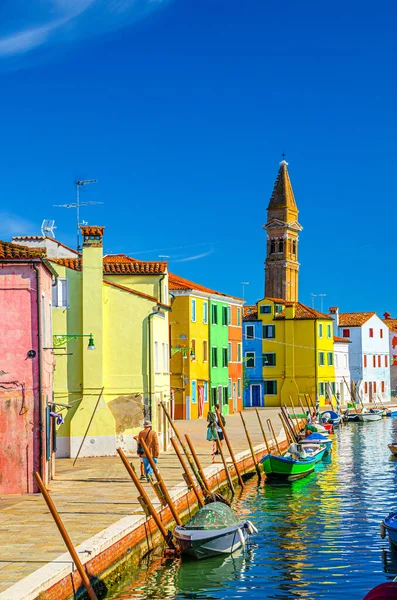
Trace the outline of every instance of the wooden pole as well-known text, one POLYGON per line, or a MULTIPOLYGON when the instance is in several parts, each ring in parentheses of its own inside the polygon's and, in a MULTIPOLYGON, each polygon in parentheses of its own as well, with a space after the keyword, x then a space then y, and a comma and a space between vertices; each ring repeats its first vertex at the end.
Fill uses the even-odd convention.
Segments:
POLYGON ((121 448, 117 448, 117 451, 126 469, 134 483, 140 495, 147 506, 149 511, 155 522, 168 547, 175 550, 175 546, 169 534, 165 528, 154 507, 150 499, 138 478, 135 472, 128 461, 128 460, 121 448))
POLYGON ((243 416, 242 412, 240 412, 240 416, 244 427, 245 432, 249 446, 253 460, 255 468, 259 478, 261 478, 261 474, 259 466, 256 457, 251 439, 249 434, 248 429, 243 416))
POLYGON ((231 457, 236 471, 239 482, 242 488, 245 488, 245 485, 241 475, 236 461, 235 456, 233 451, 227 434, 221 418, 221 414, 217 408, 216 411, 218 423, 222 430, 223 434, 225 440, 231 457))
POLYGON ((280 413, 279 412, 279 417, 282 423, 286 436, 286 440, 290 443, 294 442, 293 441, 290 431, 289 431, 285 422, 282 414, 280 413))
POLYGON ((223 451, 218 435, 216 440, 218 451, 221 457, 224 467, 227 479, 228 479, 229 486, 231 491, 233 495, 235 494, 235 490, 233 482, 230 473, 223 451))
POLYGON ((170 439, 176 454, 180 462, 185 474, 189 484, 193 490, 195 494, 200 507, 204 507, 204 502, 198 491, 195 483, 193 479, 182 455, 179 449, 174 437, 171 437, 170 439))
POLYGON ((98 398, 92 414, 85 433, 82 441, 79 448, 75 459, 73 463, 74 467, 76 463, 86 438, 96 412, 98 406, 102 396, 104 389, 104 387, 102 387, 98 398))
POLYGON ((257 408, 256 410, 255 408, 258 419, 262 433, 264 439, 268 454, 270 454, 270 450, 266 434, 265 433, 261 419, 257 408))
POLYGON ((292 410, 292 414, 296 422, 296 426, 295 424, 294 429, 295 434, 297 434, 299 431, 299 426, 297 417, 295 411, 295 407, 291 395, 289 395, 290 402, 292 410))
POLYGON ((313 415, 312 410, 311 404, 310 402, 309 395, 305 393, 305 399, 307 404, 307 408, 309 412, 311 419, 313 415))
MULTIPOLYGON (((304 407, 300 396, 298 396, 299 402, 301 407, 302 413, 306 415, 306 411, 305 412, 304 407)), ((308 419, 307 416, 305 416, 306 423, 308 423, 308 419)))
POLYGON ((199 472, 192 457, 188 451, 175 424, 163 402, 160 402, 160 404, 168 421, 176 436, 179 442, 186 457, 193 472, 204 494, 209 493, 204 481, 202 480, 199 472))
POLYGON ((267 423, 268 427, 272 434, 274 442, 275 443, 278 450, 280 456, 282 456, 282 454, 276 437, 274 431, 273 426, 270 419, 267 419, 267 423))
POLYGON ((73 561, 74 562, 89 596, 90 600, 98 600, 87 574, 76 551, 72 542, 58 513, 56 508, 38 472, 34 472, 34 476, 41 492, 54 520, 69 552, 73 561))
POLYGON ((170 508, 172 514, 177 525, 182 525, 182 522, 171 498, 168 491, 163 479, 151 454, 144 439, 140 437, 139 441, 141 445, 158 482, 165 500, 170 508))
POLYGON ((312 406, 313 412, 313 417, 315 414, 318 418, 316 406, 311 396, 311 394, 310 394, 308 395, 312 406))
POLYGON ((287 426, 294 441, 297 441, 297 436, 293 427, 292 419, 291 418, 287 410, 287 408, 284 404, 284 407, 281 407, 281 411, 284 417, 287 426))
POLYGON ((185 438, 187 442, 192 455, 197 467, 197 469, 205 487, 205 493, 206 495, 211 494, 210 488, 207 480, 204 473, 200 462, 191 441, 188 435, 189 434, 185 434, 185 438))

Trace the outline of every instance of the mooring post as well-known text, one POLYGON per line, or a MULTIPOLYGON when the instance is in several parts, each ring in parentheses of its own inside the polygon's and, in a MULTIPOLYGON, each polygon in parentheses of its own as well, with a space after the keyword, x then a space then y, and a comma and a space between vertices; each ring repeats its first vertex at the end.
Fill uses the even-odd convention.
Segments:
POLYGON ((292 443, 294 441, 291 437, 291 434, 287 427, 282 414, 280 413, 279 412, 279 417, 281 421, 286 435, 286 439, 288 443, 292 443))
POLYGON ((304 393, 306 394, 304 394, 307 405, 307 408, 309 412, 310 417, 311 417, 312 419, 313 415, 311 404, 311 400, 308 394, 304 393))
POLYGON ((187 442, 192 455, 195 462, 200 476, 204 484, 205 488, 205 495, 207 495, 211 494, 211 491, 207 480, 204 473, 200 462, 188 434, 185 434, 185 438, 187 442))
POLYGON ((169 494, 168 490, 153 458, 143 438, 140 438, 139 441, 144 451, 145 455, 148 460, 157 480, 165 500, 169 507, 177 525, 182 525, 182 522, 177 511, 173 502, 169 494))
POLYGON ((240 472, 238 468, 237 462, 233 451, 227 434, 221 418, 221 414, 217 408, 216 410, 218 425, 221 427, 223 434, 225 440, 231 457, 236 471, 239 482, 242 488, 246 487, 245 486, 245 485, 240 472))
POLYGON ((289 395, 290 402, 292 410, 292 414, 296 422, 296 426, 295 424, 294 429, 296 436, 299 432, 299 426, 298 419, 295 412, 295 408, 292 397, 293 396, 289 395))
POLYGON ((305 412, 304 407, 300 396, 298 396, 299 401, 302 412, 305 416, 306 423, 308 423, 308 419, 306 415, 306 410, 305 412))
POLYGON ((272 420, 268 419, 267 420, 268 427, 272 434, 273 438, 274 441, 278 450, 280 456, 282 456, 282 454, 279 446, 278 441, 274 432, 273 426, 271 421, 272 420))
POLYGON ((293 441, 297 441, 298 440, 297 436, 293 427, 293 424, 289 414, 285 406, 280 408, 283 415, 286 424, 290 432, 291 437, 293 441))
POLYGON ((188 484, 193 490, 195 494, 200 507, 204 507, 204 502, 198 491, 195 483, 180 451, 174 437, 171 437, 170 439, 176 454, 184 471, 185 476, 188 484))
POLYGON ((50 495, 47 490, 38 472, 34 472, 34 477, 49 509, 59 531, 71 556, 73 561, 75 564, 80 576, 89 596, 90 600, 98 600, 87 574, 76 551, 72 542, 60 517, 50 495))
POLYGON ((216 442, 219 454, 221 455, 221 458, 224 466, 225 472, 229 485, 231 491, 233 495, 235 494, 235 490, 234 486, 227 463, 226 459, 224 455, 223 450, 218 436, 217 434, 216 442))
POLYGON ((254 463, 255 468, 257 472, 259 478, 261 478, 261 474, 259 466, 256 457, 253 446, 244 417, 243 416, 242 412, 240 412, 240 415, 244 428, 247 439, 251 453, 254 463))
POLYGON ((131 466, 125 454, 121 448, 117 448, 117 451, 126 469, 134 483, 143 501, 147 507, 150 514, 154 520, 160 532, 169 548, 175 550, 176 548, 169 534, 165 528, 152 503, 150 499, 138 478, 135 472, 131 466))
POLYGON ((264 430, 262 422, 257 408, 256 410, 255 408, 258 419, 262 433, 264 439, 268 454, 271 454, 267 438, 266 434, 264 430))

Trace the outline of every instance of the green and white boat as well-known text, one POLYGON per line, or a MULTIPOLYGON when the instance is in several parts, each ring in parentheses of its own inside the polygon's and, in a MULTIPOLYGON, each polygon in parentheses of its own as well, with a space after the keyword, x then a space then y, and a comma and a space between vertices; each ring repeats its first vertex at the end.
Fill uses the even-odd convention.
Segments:
POLYGON ((262 462, 263 468, 266 475, 269 480, 283 480, 292 481, 306 476, 313 472, 316 463, 322 459, 326 450, 325 445, 316 445, 312 448, 305 446, 303 451, 297 444, 292 444, 287 452, 283 456, 267 455, 263 457, 262 462))

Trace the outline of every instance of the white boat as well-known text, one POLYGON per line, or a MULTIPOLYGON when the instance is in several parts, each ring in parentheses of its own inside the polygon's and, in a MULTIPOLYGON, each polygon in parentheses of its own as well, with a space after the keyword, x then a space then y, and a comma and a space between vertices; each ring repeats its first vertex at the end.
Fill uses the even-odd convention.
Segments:
POLYGON ((375 412, 371 412, 363 411, 363 412, 358 414, 358 420, 361 422, 370 422, 375 421, 382 420, 382 415, 380 414, 375 412))

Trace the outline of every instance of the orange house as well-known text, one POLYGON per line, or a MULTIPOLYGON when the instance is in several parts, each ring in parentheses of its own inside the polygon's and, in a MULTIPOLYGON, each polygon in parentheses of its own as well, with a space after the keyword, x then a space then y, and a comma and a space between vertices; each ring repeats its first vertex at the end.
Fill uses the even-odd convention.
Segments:
POLYGON ((229 414, 242 411, 243 405, 243 380, 242 357, 242 307, 230 303, 229 308, 228 345, 228 373, 229 379, 228 383, 229 397, 229 414))

